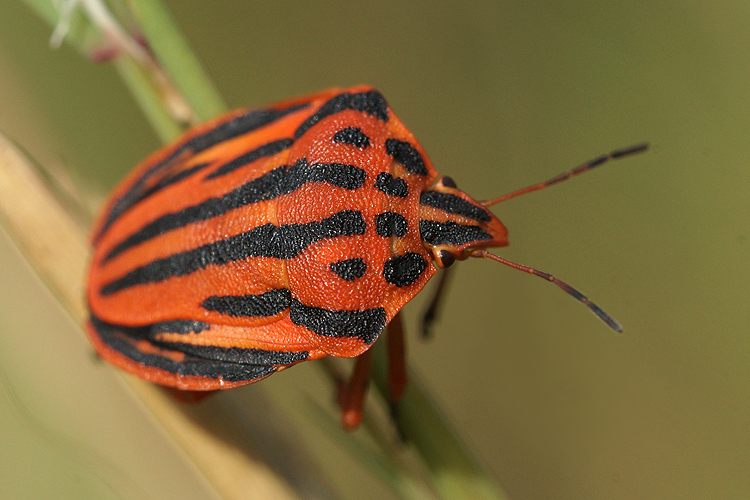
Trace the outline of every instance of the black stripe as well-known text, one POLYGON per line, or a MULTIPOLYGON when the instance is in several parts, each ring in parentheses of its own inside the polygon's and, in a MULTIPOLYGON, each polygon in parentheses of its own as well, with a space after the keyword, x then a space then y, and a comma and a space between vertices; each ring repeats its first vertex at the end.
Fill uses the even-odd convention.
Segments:
POLYGON ((175 254, 152 262, 136 269, 102 287, 101 291, 102 295, 110 295, 122 290, 136 285, 163 281, 172 277, 187 275, 211 265, 221 265, 250 257, 269 257, 285 259, 297 256, 310 244, 328 238, 364 234, 366 225, 360 211, 344 210, 325 219, 304 224, 293 224, 277 226, 269 224, 257 227, 250 231, 222 240, 204 245, 192 250, 175 254))
POLYGON ((406 236, 408 226, 406 218, 400 214, 393 212, 385 212, 375 216, 376 232, 379 236, 386 237, 393 235, 400 237, 406 236))
POLYGON ((214 346, 198 345, 176 342, 153 342, 158 345, 200 358, 244 365, 259 365, 263 366, 286 365, 305 360, 309 357, 309 351, 281 351, 258 349, 250 349, 233 347, 227 348, 214 346))
POLYGON ((362 132, 360 128, 354 127, 348 127, 337 131, 333 138, 333 143, 341 143, 351 145, 361 149, 367 148, 370 144, 370 140, 368 136, 362 132))
POLYGON ((385 142, 386 152, 396 161, 404 166, 408 172, 419 175, 426 176, 428 172, 422 157, 415 147, 407 142, 394 139, 387 139, 385 142))
MULTIPOLYGON (((201 135, 192 138, 179 148, 183 150, 188 149, 195 153, 203 151, 217 144, 251 132, 261 127, 266 126, 290 114, 310 106, 310 102, 298 104, 284 109, 257 109, 223 123, 201 135)), ((172 155, 177 156, 177 152, 172 155)))
POLYGON ((382 172, 377 175, 375 187, 390 196, 405 197, 408 195, 408 187, 406 181, 400 178, 394 178, 390 173, 382 172))
POLYGON ((422 240, 427 243, 435 246, 444 244, 460 246, 468 243, 485 241, 493 239, 491 235, 483 230, 479 226, 471 225, 461 225, 451 221, 442 223, 428 220, 420 220, 420 231, 422 240))
POLYGON ((291 300, 291 292, 287 289, 276 289, 257 295, 229 296, 212 296, 203 301, 202 306, 204 309, 235 317, 265 317, 275 315, 289 308, 291 300))
POLYGON ((195 320, 173 320, 171 321, 161 322, 151 325, 151 330, 153 334, 163 333, 196 334, 210 329, 210 325, 207 323, 195 320))
POLYGON ((305 159, 300 159, 294 165, 279 167, 237 188, 221 197, 212 198, 177 212, 166 214, 147 224, 112 248, 104 257, 102 262, 105 263, 128 249, 167 232, 198 222, 221 216, 229 211, 250 204, 272 199, 284 194, 289 194, 308 182, 325 182, 348 189, 356 189, 362 186, 366 177, 366 171, 352 165, 332 164, 317 164, 309 165, 305 159))
POLYGON ((332 98, 320 107, 316 113, 311 116, 299 126, 294 135, 295 139, 299 139, 308 129, 324 118, 348 109, 364 112, 373 116, 383 121, 387 122, 389 118, 387 103, 382 95, 375 89, 365 93, 342 93, 332 98))
POLYGON ((411 252, 401 256, 394 257, 385 262, 384 266, 383 275, 386 281, 398 287, 404 287, 413 284, 427 267, 428 263, 420 254, 411 252))
MULTIPOLYGON (((212 346, 197 345, 185 342, 170 342, 157 340, 161 333, 175 333, 183 335, 196 334, 210 329, 211 325, 200 321, 190 320, 172 320, 139 327, 116 327, 123 333, 136 340, 148 340, 157 345, 173 349, 177 351, 203 358, 229 362, 259 365, 271 365, 288 364, 306 359, 310 353, 306 351, 292 352, 257 349, 227 348, 212 346)), ((286 307, 290 306, 287 299, 286 307)))
POLYGON ((343 260, 330 264, 330 270, 346 281, 353 281, 363 276, 367 269, 367 265, 363 259, 358 258, 349 259, 343 260))
POLYGON ((174 175, 169 175, 171 172, 161 179, 155 185, 144 191, 142 199, 144 199, 169 186, 183 180, 204 169, 210 165, 210 163, 201 163, 188 168, 175 172, 174 175))
POLYGON ((354 311, 346 310, 330 310, 318 307, 307 306, 293 298, 290 310, 290 320, 294 323, 305 327, 319 335, 330 337, 359 337, 365 344, 370 345, 376 340, 386 324, 386 314, 384 308, 378 308, 354 311))
POLYGON ((471 203, 460 197, 453 194, 434 191, 426 191, 421 194, 420 201, 421 204, 433 207, 449 213, 461 215, 475 220, 481 222, 487 222, 491 221, 491 216, 487 211, 471 203))
POLYGON ((292 113, 308 107, 310 103, 302 103, 281 110, 271 109, 256 109, 223 123, 201 135, 192 138, 182 144, 168 157, 150 168, 113 204, 99 233, 97 239, 110 227, 112 223, 126 211, 156 191, 144 187, 152 177, 171 167, 174 161, 185 155, 194 155, 207 149, 221 142, 234 138, 270 124, 292 113))
POLYGON ((274 141, 259 147, 238 157, 231 161, 222 165, 205 177, 205 180, 213 179, 220 176, 225 175, 264 157, 272 156, 290 147, 295 142, 291 139, 287 138, 274 141))
POLYGON ((106 345, 130 359, 142 365, 159 369, 182 376, 197 376, 212 379, 222 378, 230 382, 248 382, 258 380, 271 374, 277 369, 273 366, 267 365, 230 363, 195 357, 186 357, 183 361, 178 362, 169 357, 153 353, 145 353, 136 347, 133 341, 149 341, 152 326, 138 327, 123 327, 106 323, 92 316, 90 320, 92 326, 106 345))

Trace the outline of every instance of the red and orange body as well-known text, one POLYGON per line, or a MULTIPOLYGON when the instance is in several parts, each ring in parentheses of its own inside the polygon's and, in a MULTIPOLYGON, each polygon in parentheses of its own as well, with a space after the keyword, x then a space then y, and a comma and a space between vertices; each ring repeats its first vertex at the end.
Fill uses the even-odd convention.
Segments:
MULTIPOLYGON (((458 189, 450 177, 439 177, 420 144, 393 113, 381 94, 370 87, 360 86, 346 90, 334 89, 260 109, 236 110, 189 131, 172 144, 151 155, 113 192, 97 223, 93 238, 94 252, 88 284, 89 335, 98 353, 106 360, 145 379, 182 390, 205 391, 230 388, 254 382, 299 362, 329 356, 360 357, 348 386, 340 394, 344 425, 352 427, 358 424, 369 371, 368 350, 388 324, 391 398, 397 401, 405 384, 403 329, 397 315, 437 271, 469 257, 489 258, 552 282, 583 303, 618 333, 623 327, 580 292, 551 275, 506 260, 484 249, 508 245, 506 228, 486 207, 519 195, 547 187, 609 161, 646 150, 646 144, 612 152, 546 181, 482 203, 458 189)), ((424 319, 428 323, 433 319, 439 291, 424 319)))
POLYGON ((99 354, 114 364, 153 382, 188 390, 224 389, 253 382, 298 362, 327 356, 352 357, 365 353, 400 309, 423 288, 437 269, 468 256, 470 249, 507 245, 506 230, 496 217, 445 178, 440 179, 420 144, 393 113, 380 93, 363 85, 346 90, 335 89, 262 109, 234 111, 185 133, 179 140, 148 157, 112 194, 94 230, 94 253, 88 285, 89 334, 99 354))

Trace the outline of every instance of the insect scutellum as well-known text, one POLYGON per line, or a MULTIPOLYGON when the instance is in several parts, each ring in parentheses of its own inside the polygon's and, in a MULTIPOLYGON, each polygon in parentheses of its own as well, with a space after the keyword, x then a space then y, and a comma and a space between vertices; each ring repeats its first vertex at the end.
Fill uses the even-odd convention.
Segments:
POLYGON ((456 260, 464 260, 469 257, 488 258, 522 271, 545 279, 555 284, 591 309, 594 313, 611 328, 618 333, 623 331, 622 326, 608 314, 579 291, 550 274, 542 272, 531 267, 515 263, 488 252, 487 248, 508 246, 507 228, 486 208, 511 198, 547 187, 594 168, 610 160, 617 159, 644 151, 648 148, 648 144, 644 143, 617 150, 584 163, 549 180, 515 191, 494 199, 479 202, 460 190, 452 178, 446 176, 439 178, 432 188, 423 192, 421 196, 420 233, 424 244, 439 268, 449 268, 456 260))

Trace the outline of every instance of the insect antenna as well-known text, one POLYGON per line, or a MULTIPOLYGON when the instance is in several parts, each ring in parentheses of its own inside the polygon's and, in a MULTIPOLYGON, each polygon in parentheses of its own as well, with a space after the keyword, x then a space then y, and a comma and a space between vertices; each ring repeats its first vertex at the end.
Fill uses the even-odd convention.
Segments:
POLYGON ((622 333, 623 329, 621 325, 613 318, 596 304, 589 300, 586 296, 576 289, 552 275, 527 266, 512 262, 489 252, 483 249, 478 249, 471 252, 471 257, 488 258, 496 261, 518 270, 538 276, 555 284, 576 299, 584 304, 598 317, 617 333, 622 333))
POLYGON ((588 161, 571 170, 564 172, 549 180, 512 192, 491 200, 487 200, 480 202, 483 206, 488 207, 526 193, 533 192, 566 180, 574 176, 590 170, 611 160, 618 159, 645 151, 649 148, 649 143, 643 143, 632 146, 616 150, 588 161))

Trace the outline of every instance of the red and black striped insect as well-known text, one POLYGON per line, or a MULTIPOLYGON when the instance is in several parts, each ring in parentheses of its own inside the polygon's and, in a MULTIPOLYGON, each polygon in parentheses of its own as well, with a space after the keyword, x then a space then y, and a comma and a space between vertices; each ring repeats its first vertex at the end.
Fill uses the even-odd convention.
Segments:
POLYGON ((113 192, 96 225, 93 238, 94 254, 88 283, 89 335, 99 354, 108 361, 147 380, 184 390, 201 391, 230 388, 254 382, 302 361, 329 356, 360 357, 350 384, 341 397, 346 426, 358 424, 369 365, 368 350, 388 324, 394 400, 400 397, 404 384, 402 327, 397 312, 422 289, 437 270, 469 257, 486 257, 552 281, 584 303, 611 327, 620 332, 619 324, 579 292, 551 276, 488 253, 484 248, 508 245, 506 227, 486 208, 508 198, 548 186, 609 160, 646 149, 641 145, 600 157, 554 179, 490 201, 478 202, 461 191, 449 177, 439 177, 421 146, 390 109, 380 92, 362 85, 346 90, 334 89, 260 109, 234 111, 187 132, 174 143, 152 154, 113 192))

